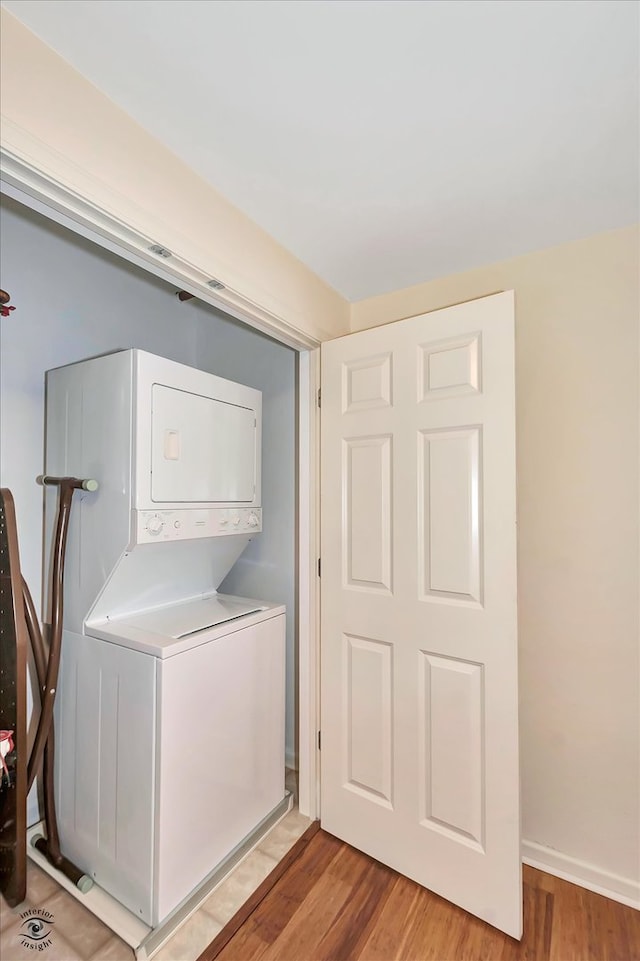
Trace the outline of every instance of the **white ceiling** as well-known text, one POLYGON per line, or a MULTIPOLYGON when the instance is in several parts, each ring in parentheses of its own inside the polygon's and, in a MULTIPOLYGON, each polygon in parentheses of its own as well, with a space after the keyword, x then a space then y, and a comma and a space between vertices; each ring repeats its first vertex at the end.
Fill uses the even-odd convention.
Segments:
POLYGON ((7 0, 4 5, 123 109, 350 301, 635 222, 638 218, 638 4, 633 0, 326 0, 178 0, 43 0, 7 0))

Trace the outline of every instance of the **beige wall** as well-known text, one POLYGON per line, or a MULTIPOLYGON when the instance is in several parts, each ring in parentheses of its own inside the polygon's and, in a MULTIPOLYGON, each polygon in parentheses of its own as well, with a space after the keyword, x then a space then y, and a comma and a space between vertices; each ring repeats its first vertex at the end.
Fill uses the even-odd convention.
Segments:
POLYGON ((349 304, 320 279, 139 126, 4 9, 1 13, 1 114, 3 147, 149 238, 162 245, 254 303, 302 331, 320 340, 348 332, 349 304))
POLYGON ((640 880, 640 762, 638 565, 639 427, 638 366, 638 230, 630 227, 353 304, 351 328, 355 331, 505 289, 515 288, 519 543, 518 547, 523 809, 523 837, 625 879, 640 880))

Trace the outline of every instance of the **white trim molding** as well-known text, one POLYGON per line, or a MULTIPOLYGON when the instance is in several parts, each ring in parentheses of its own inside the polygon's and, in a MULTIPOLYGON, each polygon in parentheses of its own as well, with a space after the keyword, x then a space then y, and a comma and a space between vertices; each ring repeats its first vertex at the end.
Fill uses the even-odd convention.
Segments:
POLYGON ((37 169, 5 147, 0 150, 0 176, 2 191, 106 248, 118 253, 122 257, 179 286, 200 299, 287 345, 297 350, 314 349, 321 343, 317 338, 227 286, 215 293, 210 285, 212 278, 202 266, 195 265, 172 250, 163 258, 150 251, 153 245, 163 246, 163 238, 144 235, 75 191, 69 189, 41 170, 37 169))
POLYGON ((316 402, 318 383, 318 351, 300 352, 297 372, 298 412, 297 440, 298 448, 298 504, 297 561, 299 569, 298 586, 298 603, 300 613, 298 623, 298 739, 296 745, 299 763, 299 808, 301 813, 313 820, 319 817, 318 798, 318 755, 317 732, 319 728, 319 701, 318 678, 319 645, 317 560, 318 554, 318 539, 317 524, 319 480, 318 476, 319 450, 318 410, 316 402))
POLYGON ((523 839, 521 845, 523 863, 631 907, 640 909, 640 882, 614 874, 596 866, 572 857, 549 847, 523 839))

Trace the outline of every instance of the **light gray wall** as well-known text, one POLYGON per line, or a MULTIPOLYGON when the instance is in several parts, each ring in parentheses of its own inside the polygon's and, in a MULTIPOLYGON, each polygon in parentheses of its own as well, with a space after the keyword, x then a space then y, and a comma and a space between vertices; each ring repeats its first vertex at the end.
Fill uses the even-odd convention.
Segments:
POLYGON ((38 604, 41 596, 42 536, 42 493, 34 478, 43 471, 44 423, 44 373, 47 369, 118 348, 138 347, 263 389, 263 488, 264 532, 250 545, 242 561, 222 585, 226 591, 288 604, 287 668, 287 755, 293 757, 295 741, 294 603, 295 565, 295 353, 201 304, 179 302, 172 287, 3 196, 0 211, 0 243, 2 288, 8 290, 17 309, 2 321, 0 332, 0 476, 2 485, 11 488, 15 498, 23 572, 38 604))

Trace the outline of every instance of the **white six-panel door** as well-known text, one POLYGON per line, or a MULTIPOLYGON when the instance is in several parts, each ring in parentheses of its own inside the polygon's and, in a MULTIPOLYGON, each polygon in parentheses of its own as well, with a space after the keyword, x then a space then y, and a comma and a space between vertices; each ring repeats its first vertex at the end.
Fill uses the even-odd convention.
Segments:
POLYGON ((518 939, 522 931, 518 745, 514 362, 514 315, 512 291, 333 340, 322 345, 321 618, 321 820, 325 829, 518 939))

